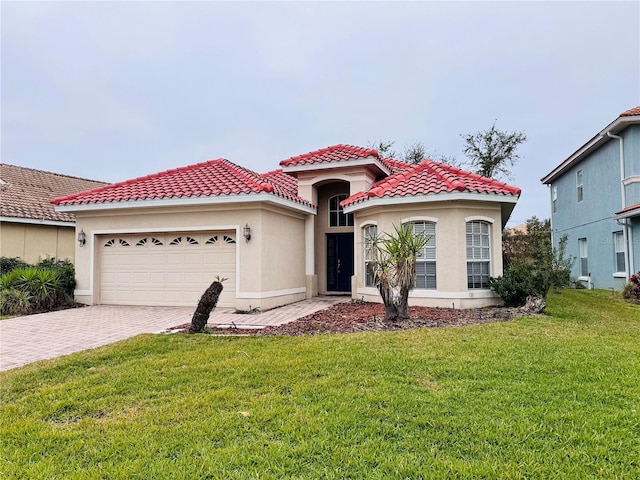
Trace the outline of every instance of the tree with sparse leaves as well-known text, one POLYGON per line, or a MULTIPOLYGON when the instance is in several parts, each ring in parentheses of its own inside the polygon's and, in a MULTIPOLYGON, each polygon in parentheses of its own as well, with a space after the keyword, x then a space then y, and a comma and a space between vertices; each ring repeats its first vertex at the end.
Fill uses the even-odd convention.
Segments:
POLYGON ((498 179, 501 175, 511 179, 509 167, 513 167, 519 158, 516 151, 518 146, 527 140, 527 136, 521 131, 508 132, 497 129, 494 121, 490 129, 473 134, 462 134, 461 136, 465 142, 464 154, 469 158, 472 171, 485 177, 498 179))
POLYGON ((434 152, 428 151, 422 142, 417 141, 412 144, 405 147, 403 152, 399 154, 393 149, 394 141, 379 141, 377 142, 369 142, 368 147, 376 149, 382 157, 394 159, 411 164, 417 164, 426 159, 430 159, 442 163, 444 163, 461 169, 461 163, 453 156, 445 155, 434 152))

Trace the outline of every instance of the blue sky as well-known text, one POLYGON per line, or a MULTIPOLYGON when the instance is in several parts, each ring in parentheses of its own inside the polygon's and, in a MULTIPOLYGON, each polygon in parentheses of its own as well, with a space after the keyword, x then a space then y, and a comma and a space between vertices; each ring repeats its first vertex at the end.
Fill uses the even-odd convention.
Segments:
POLYGON ((519 150, 521 158, 508 182, 524 190, 509 224, 514 226, 532 216, 549 217, 548 191, 538 180, 625 110, 640 105, 640 2, 75 2, 1 2, 1 162, 111 182, 221 157, 262 173, 277 168, 279 160, 338 143, 365 145, 380 140, 395 140, 395 150, 420 140, 430 152, 464 160, 462 134, 488 129, 495 120, 498 129, 524 131, 529 139, 519 150))

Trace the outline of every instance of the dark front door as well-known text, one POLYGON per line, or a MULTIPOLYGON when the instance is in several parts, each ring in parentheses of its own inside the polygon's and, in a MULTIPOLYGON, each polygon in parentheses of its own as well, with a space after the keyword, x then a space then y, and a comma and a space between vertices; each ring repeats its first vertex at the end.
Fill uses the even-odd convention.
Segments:
POLYGON ((353 233, 342 233, 340 234, 327 234, 327 290, 333 292, 351 292, 351 277, 353 274, 354 252, 354 240, 353 233))

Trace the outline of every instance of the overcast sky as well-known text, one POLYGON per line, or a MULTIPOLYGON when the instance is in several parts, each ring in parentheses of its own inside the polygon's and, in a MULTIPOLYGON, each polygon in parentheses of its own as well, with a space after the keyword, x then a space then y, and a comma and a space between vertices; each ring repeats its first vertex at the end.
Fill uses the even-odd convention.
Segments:
POLYGON ((1 30, 1 162, 109 182, 114 182, 221 157, 261 173, 276 169, 281 159, 339 143, 365 146, 377 140, 395 140, 395 150, 420 140, 431 152, 464 160, 462 134, 488 129, 495 120, 498 129, 524 131, 529 139, 519 150, 521 158, 508 182, 524 190, 509 223, 515 226, 534 215, 549 218, 548 189, 540 179, 625 110, 640 105, 640 2, 218 2, 0 2, 1 30))

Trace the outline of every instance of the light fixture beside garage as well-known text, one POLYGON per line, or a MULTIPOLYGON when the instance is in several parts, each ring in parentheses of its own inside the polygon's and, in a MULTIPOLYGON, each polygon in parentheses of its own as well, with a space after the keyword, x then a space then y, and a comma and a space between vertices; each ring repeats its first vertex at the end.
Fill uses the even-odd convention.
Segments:
POLYGON ((249 224, 245 224, 244 229, 244 237, 247 243, 251 238, 251 228, 247 225, 249 224))
POLYGON ((86 235, 82 229, 81 230, 78 234, 77 238, 79 246, 82 247, 86 244, 86 235))

